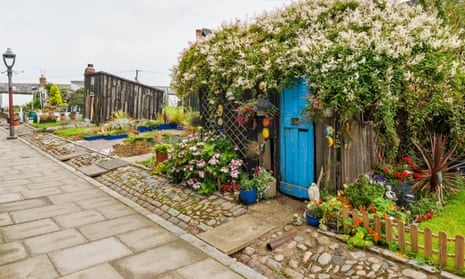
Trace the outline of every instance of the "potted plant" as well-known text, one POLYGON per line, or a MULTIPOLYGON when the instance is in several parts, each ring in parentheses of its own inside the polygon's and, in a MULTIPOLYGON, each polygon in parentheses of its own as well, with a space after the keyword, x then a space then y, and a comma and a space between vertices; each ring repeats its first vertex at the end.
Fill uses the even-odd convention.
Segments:
POLYGON ((257 192, 256 181, 253 179, 243 178, 241 181, 241 185, 239 191, 239 195, 240 199, 243 203, 247 205, 255 203, 257 200, 257 192))
POLYGON ((323 216, 323 210, 321 206, 319 205, 321 204, 319 188, 317 184, 316 183, 312 183, 312 185, 308 188, 308 192, 309 200, 307 203, 307 206, 305 212, 305 217, 308 224, 312 226, 318 227, 320 223, 320 220, 323 216))
POLYGON ((156 157, 156 162, 155 167, 157 166, 162 162, 168 159, 168 150, 171 146, 171 144, 164 143, 161 143, 157 144, 152 148, 155 153, 156 157))
POLYGON ((255 170, 254 176, 253 178, 255 182, 257 190, 257 199, 258 201, 264 198, 271 198, 274 194, 269 190, 273 188, 271 184, 275 183, 275 179, 272 173, 261 167, 257 167, 255 170))
POLYGON ((320 206, 320 201, 315 200, 311 200, 307 203, 307 207, 305 213, 306 220, 309 225, 316 227, 318 227, 320 223, 320 220, 323 216, 323 210, 320 206))
POLYGON ((76 120, 77 118, 77 112, 75 111, 71 111, 69 115, 70 115, 70 119, 72 120, 76 120))

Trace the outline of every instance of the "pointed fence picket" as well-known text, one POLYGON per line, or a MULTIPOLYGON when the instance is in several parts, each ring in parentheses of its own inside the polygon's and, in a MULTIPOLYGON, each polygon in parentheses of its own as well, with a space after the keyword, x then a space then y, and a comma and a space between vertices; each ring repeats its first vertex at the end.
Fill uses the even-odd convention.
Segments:
POLYGON ((372 217, 366 212, 353 211, 346 207, 342 209, 343 226, 344 232, 348 232, 350 226, 345 221, 350 219, 354 225, 357 221, 366 229, 371 228, 386 239, 386 243, 396 242, 401 251, 411 251, 415 253, 422 251, 425 258, 431 258, 434 256, 438 256, 438 264, 443 267, 447 265, 448 259, 453 258, 454 266, 457 270, 464 270, 465 260, 465 241, 463 235, 456 235, 455 238, 448 238, 446 233, 441 231, 437 234, 433 234, 430 228, 426 228, 420 231, 416 225, 411 225, 407 227, 404 222, 390 217, 383 219, 378 216, 372 217), (450 242, 455 248, 455 253, 449 254, 447 248, 450 242), (423 245, 419 245, 419 236, 423 234, 423 245), (432 244, 437 242, 437 247, 432 244), (408 234, 409 240, 406 239, 408 234))

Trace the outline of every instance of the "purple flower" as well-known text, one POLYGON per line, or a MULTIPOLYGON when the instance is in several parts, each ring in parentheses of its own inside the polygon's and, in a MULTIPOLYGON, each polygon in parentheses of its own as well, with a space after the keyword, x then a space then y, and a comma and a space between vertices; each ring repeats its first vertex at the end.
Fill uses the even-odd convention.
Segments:
POLYGON ((234 178, 238 178, 240 174, 241 173, 237 170, 232 170, 231 173, 231 177, 234 178))
POLYGON ((193 188, 195 189, 199 189, 201 187, 201 183, 197 181, 197 182, 192 185, 193 188))
POLYGON ((203 171, 199 171, 199 173, 198 174, 200 178, 204 178, 205 176, 205 172, 203 171))
POLYGON ((196 164, 197 167, 199 168, 203 168, 205 165, 206 164, 204 160, 199 160, 196 164))
POLYGON ((224 173, 228 173, 229 171, 230 170, 226 167, 223 167, 219 170, 224 173))

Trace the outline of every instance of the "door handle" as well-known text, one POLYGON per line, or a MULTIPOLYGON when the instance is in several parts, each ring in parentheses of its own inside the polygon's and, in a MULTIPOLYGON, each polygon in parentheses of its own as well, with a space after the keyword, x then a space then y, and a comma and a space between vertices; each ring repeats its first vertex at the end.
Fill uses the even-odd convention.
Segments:
POLYGON ((301 132, 308 132, 308 129, 302 128, 298 128, 298 131, 301 132))

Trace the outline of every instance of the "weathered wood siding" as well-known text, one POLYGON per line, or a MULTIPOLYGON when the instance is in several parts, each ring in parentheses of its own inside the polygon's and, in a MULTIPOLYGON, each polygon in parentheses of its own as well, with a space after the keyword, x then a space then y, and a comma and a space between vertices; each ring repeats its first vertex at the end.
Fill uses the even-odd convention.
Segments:
MULTIPOLYGON (((377 162, 378 147, 375 130, 372 122, 362 122, 353 121, 350 125, 350 129, 344 131, 345 138, 341 139, 331 148, 331 152, 324 134, 324 124, 334 126, 334 119, 325 119, 323 123, 316 123, 315 126, 315 177, 318 178, 323 167, 324 173, 323 180, 327 177, 328 166, 329 164, 330 178, 329 184, 322 181, 322 187, 329 185, 329 189, 324 190, 334 191, 342 188, 343 183, 350 183, 356 180, 360 173, 364 173, 372 170, 373 165, 377 162)), ((337 128, 335 129, 343 129, 343 127, 337 128)), ((336 130, 335 133, 340 132, 336 130)))
POLYGON ((98 124, 108 121, 113 113, 120 110, 128 113, 131 118, 138 119, 156 119, 158 113, 162 110, 164 103, 164 92, 159 89, 119 77, 103 72, 98 72, 94 73, 89 73, 85 74, 85 95, 84 116, 88 118, 93 122, 98 124))
POLYGON ((373 122, 354 122, 351 123, 350 134, 350 140, 341 147, 341 167, 342 183, 350 183, 357 179, 360 173, 366 172, 372 170, 373 164, 375 164, 377 160, 377 142, 373 122))

